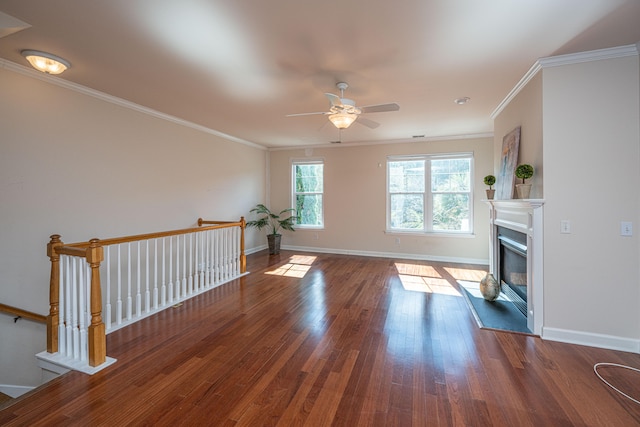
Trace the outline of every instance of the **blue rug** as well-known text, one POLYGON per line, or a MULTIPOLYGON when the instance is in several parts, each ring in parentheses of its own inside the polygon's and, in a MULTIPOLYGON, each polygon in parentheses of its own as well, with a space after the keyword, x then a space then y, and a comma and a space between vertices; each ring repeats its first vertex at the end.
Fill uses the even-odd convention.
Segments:
POLYGON ((478 282, 457 281, 458 282, 480 328, 484 328, 502 330, 529 334, 533 334, 527 327, 527 319, 515 306, 504 293, 501 293, 497 300, 491 302, 484 299, 480 292, 478 282))

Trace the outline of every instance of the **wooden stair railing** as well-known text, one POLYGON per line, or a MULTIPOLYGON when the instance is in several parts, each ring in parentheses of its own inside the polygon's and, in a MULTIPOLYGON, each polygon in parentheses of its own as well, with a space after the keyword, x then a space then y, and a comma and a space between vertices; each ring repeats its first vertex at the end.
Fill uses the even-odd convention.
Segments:
POLYGON ((16 316, 16 322, 20 318, 28 319, 40 323, 46 323, 47 317, 43 315, 25 310, 15 307, 0 303, 0 312, 6 313, 10 315, 16 316))
POLYGON ((93 239, 89 241, 70 244, 63 243, 60 235, 54 234, 47 246, 47 254, 51 262, 49 314, 46 318, 47 332, 47 350, 37 357, 73 369, 88 362, 86 372, 91 373, 106 362, 106 336, 110 331, 134 322, 235 278, 246 274, 246 259, 244 241, 245 220, 242 216, 239 222, 198 220, 198 228, 192 228, 108 239, 93 239), (121 258, 121 245, 126 245, 127 258, 121 258), (111 265, 111 248, 114 248, 116 263, 111 265), (132 255, 131 244, 136 244, 137 254, 132 255), (107 304, 103 306, 103 294, 107 304), (102 315, 106 313, 106 325, 102 315), (121 286, 125 282, 126 290, 121 286))

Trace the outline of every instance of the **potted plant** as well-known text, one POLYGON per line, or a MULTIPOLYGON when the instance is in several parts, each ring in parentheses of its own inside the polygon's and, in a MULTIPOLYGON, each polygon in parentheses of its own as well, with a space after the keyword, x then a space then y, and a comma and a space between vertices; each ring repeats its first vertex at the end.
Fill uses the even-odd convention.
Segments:
POLYGON ((517 178, 522 179, 522 183, 516 184, 516 188, 520 199, 528 199, 530 195, 531 184, 526 184, 524 180, 531 178, 534 174, 534 169, 531 165, 527 164, 521 164, 516 167, 515 174, 517 178))
POLYGON ((492 189, 492 185, 494 185, 496 181, 496 179, 494 175, 486 175, 483 180, 485 185, 489 186, 489 189, 486 190, 487 199, 492 200, 494 197, 495 191, 496 190, 492 189))
POLYGON ((295 209, 291 208, 285 209, 276 214, 272 212, 263 204, 259 204, 249 212, 260 215, 256 220, 248 221, 246 224, 247 227, 253 227, 260 230, 266 227, 271 231, 267 236, 269 250, 269 254, 278 254, 280 251, 281 236, 278 232, 281 228, 285 230, 295 231, 294 226, 296 217, 294 215, 295 209))

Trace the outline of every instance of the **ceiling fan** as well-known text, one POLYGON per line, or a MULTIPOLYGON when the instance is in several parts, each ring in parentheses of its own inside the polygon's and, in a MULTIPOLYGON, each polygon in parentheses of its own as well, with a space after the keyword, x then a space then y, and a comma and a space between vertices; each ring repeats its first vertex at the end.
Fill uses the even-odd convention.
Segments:
POLYGON ((324 93, 330 104, 329 112, 319 112, 290 114, 285 117, 312 115, 328 115, 329 120, 339 129, 346 129, 355 121, 368 127, 373 129, 378 127, 379 123, 373 121, 360 116, 361 114, 383 112, 398 111, 400 107, 397 103, 392 103, 372 105, 357 107, 354 100, 344 98, 344 91, 348 88, 348 84, 344 82, 338 82, 336 86, 340 91, 340 96, 330 93, 324 93))

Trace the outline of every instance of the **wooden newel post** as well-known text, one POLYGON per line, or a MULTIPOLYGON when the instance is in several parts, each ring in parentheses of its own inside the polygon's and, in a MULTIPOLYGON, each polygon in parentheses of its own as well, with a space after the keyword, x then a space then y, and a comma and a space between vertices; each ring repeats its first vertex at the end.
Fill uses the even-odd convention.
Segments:
POLYGON ((245 273, 246 271, 246 266, 245 243, 245 235, 246 221, 244 217, 241 217, 240 221, 241 225, 241 229, 240 252, 240 273, 245 273))
POLYGON ((46 324, 47 334, 47 353, 58 353, 58 338, 59 316, 59 285, 60 271, 59 256, 56 251, 57 247, 64 245, 60 239, 60 235, 55 234, 50 236, 50 241, 47 245, 47 256, 50 258, 51 264, 50 287, 49 291, 50 309, 46 324))
POLYGON ((91 323, 88 330, 89 350, 89 365, 93 367, 98 366, 106 361, 106 333, 105 326, 102 320, 101 312, 102 306, 100 275, 99 270, 100 264, 104 257, 102 247, 99 243, 99 239, 92 239, 89 246, 86 251, 86 258, 91 268, 91 290, 90 299, 91 323))

